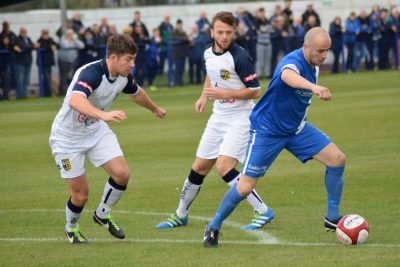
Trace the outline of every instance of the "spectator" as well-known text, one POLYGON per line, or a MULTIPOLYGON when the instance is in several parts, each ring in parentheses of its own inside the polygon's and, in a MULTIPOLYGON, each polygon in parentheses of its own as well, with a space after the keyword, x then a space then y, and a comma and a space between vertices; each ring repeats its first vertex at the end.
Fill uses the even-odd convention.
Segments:
POLYGON ((17 76, 16 85, 17 95, 17 99, 22 99, 27 97, 28 87, 30 80, 31 68, 32 60, 32 50, 34 49, 34 45, 30 38, 29 38, 27 34, 27 30, 24 26, 20 28, 20 33, 15 42, 14 50, 16 51, 15 56, 16 68, 17 76))
POLYGON ((340 56, 343 51, 343 34, 344 30, 342 27, 342 23, 341 18, 338 16, 334 18, 333 22, 330 23, 329 30, 329 34, 331 38, 331 44, 332 42, 331 48, 330 48, 333 53, 334 57, 334 61, 332 67, 332 73, 339 73, 339 64, 340 56))
POLYGON ((369 70, 373 68, 373 63, 372 54, 369 53, 368 47, 372 41, 372 33, 370 25, 370 21, 365 9, 362 9, 359 14, 360 15, 356 18, 357 30, 356 40, 355 59, 355 69, 358 70, 361 62, 363 59, 365 64, 365 69, 369 70))
MULTIPOLYGON (((3 26, 2 31, 0 34, 0 38, 3 36, 7 36, 12 47, 14 47, 17 36, 16 35, 13 31, 11 31, 9 23, 6 21, 4 21, 2 25, 3 26)), ((16 70, 15 57, 15 53, 11 53, 10 64, 10 71, 11 75, 10 79, 11 79, 10 83, 10 87, 15 89, 16 87, 17 74, 16 70)))
MULTIPOLYGON (((73 30, 73 20, 71 19, 67 19, 66 24, 66 30, 70 29, 73 30)), ((60 41, 64 34, 62 30, 62 26, 60 26, 56 32, 57 37, 58 35, 59 41, 60 41)))
POLYGON ((183 73, 184 75, 186 57, 188 56, 189 42, 189 38, 187 34, 183 29, 183 23, 181 19, 178 19, 176 25, 176 26, 171 35, 171 38, 173 42, 172 51, 172 56, 174 68, 174 86, 184 86, 183 79, 183 73))
MULTIPOLYGON (((211 25, 209 21, 206 16, 206 12, 205 11, 201 11, 199 17, 199 18, 196 22, 197 27, 199 35, 210 35, 210 29, 211 25)), ((192 29, 193 31, 193 26, 192 29)))
POLYGON ((109 30, 110 35, 113 35, 118 34, 117 28, 115 24, 111 24, 109 30))
POLYGON ((296 16, 293 20, 293 24, 289 26, 288 31, 289 47, 289 51, 293 51, 294 50, 302 47, 304 42, 305 30, 301 22, 301 18, 296 16))
POLYGON ((150 39, 149 38, 149 34, 148 30, 146 26, 141 20, 141 15, 140 11, 135 11, 134 14, 134 19, 132 23, 129 25, 133 28, 131 29, 135 29, 135 26, 141 26, 142 28, 143 34, 146 40, 150 39))
POLYGON ((393 20, 389 15, 387 9, 382 9, 380 13, 380 28, 379 26, 381 37, 378 41, 378 49, 379 53, 378 60, 378 68, 381 70, 390 68, 389 59, 389 54, 390 50, 393 46, 394 38, 396 30, 396 27, 393 20))
POLYGON ((0 97, 0 100, 8 100, 9 98, 9 92, 11 89, 11 61, 13 50, 13 46, 8 35, 4 34, 5 35, 0 35, 0 86, 2 90, 2 93, 0 97))
POLYGON ((256 62, 257 55, 256 52, 257 34, 256 27, 254 23, 254 18, 251 13, 250 13, 242 7, 239 7, 237 14, 237 16, 238 26, 240 23, 244 23, 246 35, 250 36, 249 37, 248 48, 247 50, 249 53, 254 62, 256 62))
POLYGON ((262 77, 266 78, 271 76, 271 62, 272 52, 271 37, 271 33, 274 31, 270 23, 265 14, 265 9, 261 7, 257 10, 255 23, 257 31, 257 55, 256 68, 256 72, 260 80, 262 77))
POLYGON ((356 70, 355 68, 354 51, 356 40, 356 34, 358 29, 356 21, 356 16, 355 12, 351 12, 349 17, 346 19, 345 24, 344 42, 346 46, 347 50, 347 54, 346 67, 347 71, 351 72, 356 70))
POLYGON ((164 73, 165 62, 168 58, 168 50, 170 46, 171 48, 171 35, 173 30, 173 26, 170 22, 170 17, 169 15, 165 15, 163 21, 160 25, 159 27, 160 35, 163 41, 159 48, 159 63, 158 74, 161 74, 160 75, 164 73))
POLYGON ((277 64, 280 52, 284 49, 284 44, 283 40, 287 37, 287 32, 285 32, 283 28, 284 26, 284 20, 283 16, 279 16, 270 22, 273 29, 273 31, 271 35, 272 51, 271 62, 271 76, 272 76, 275 70, 275 68, 277 64))
POLYGON ((284 1, 285 7, 282 12, 285 19, 285 29, 288 29, 292 24, 293 26, 294 21, 294 17, 293 12, 291 9, 292 0, 286 0, 284 1))
POLYGON ((81 19, 82 19, 81 15, 79 12, 75 12, 72 19, 72 28, 75 33, 79 36, 83 36, 85 32, 85 28, 83 24, 81 19))
POLYGON ((399 11, 396 6, 392 6, 391 11, 391 17, 392 17, 395 30, 395 39, 393 43, 393 48, 395 56, 395 62, 396 68, 400 68, 400 23, 400 15, 399 11), (396 37, 397 35, 397 39, 396 37))
POLYGON ((311 15, 307 17, 307 20, 305 24, 303 24, 304 26, 304 31, 307 32, 312 28, 316 27, 318 26, 318 22, 316 16, 312 15, 311 15))
POLYGON ((249 53, 250 53, 249 42, 250 44, 250 38, 251 38, 249 33, 248 28, 244 22, 238 22, 236 32, 236 43, 244 49, 249 53))
POLYGON ((60 78, 59 86, 59 90, 58 95, 64 96, 73 77, 75 66, 78 56, 78 49, 84 49, 84 43, 77 38, 72 29, 67 29, 64 35, 61 39, 59 44, 60 48, 58 55, 59 76, 60 78))
MULTIPOLYGON (((304 13, 302 15, 302 22, 304 26, 305 26, 308 21, 308 17, 312 15, 315 17, 316 25, 316 26, 320 26, 321 24, 320 18, 318 14, 314 9, 312 4, 308 4, 306 9, 304 13)), ((310 29, 309 27, 308 29, 310 29)))
POLYGON ((107 17, 103 16, 102 15, 99 29, 99 35, 101 39, 101 43, 100 44, 105 46, 107 42, 107 40, 111 33, 110 32, 110 27, 108 24, 107 17))
POLYGON ((159 58, 159 48, 163 41, 160 35, 160 32, 158 27, 154 28, 152 32, 152 36, 149 42, 149 46, 146 52, 147 54, 147 67, 148 65, 147 77, 149 88, 152 91, 156 91, 157 87, 153 85, 154 79, 156 78, 158 70, 159 58))
POLYGON ((149 41, 144 32, 144 30, 141 24, 135 24, 135 28, 133 30, 132 37, 135 42, 138 49, 138 52, 136 56, 135 63, 134 76, 137 83, 142 87, 147 76, 147 56, 146 52, 148 44, 148 40, 149 41))
POLYGON ((205 38, 204 34, 199 33, 198 24, 193 24, 191 30, 189 37, 190 42, 189 57, 189 84, 199 84, 203 81, 202 77, 203 55, 204 51, 203 44, 203 38, 205 38))
POLYGON ((122 32, 123 34, 128 36, 132 38, 133 30, 133 28, 129 25, 124 27, 122 32))
POLYGON ((84 43, 84 48, 80 50, 79 51, 79 66, 82 66, 91 62, 98 60, 102 58, 100 44, 98 43, 99 39, 99 38, 95 39, 93 34, 91 30, 86 30, 86 31, 81 41, 84 43))
POLYGON ((14 45, 17 38, 16 34, 10 30, 10 26, 8 22, 6 21, 4 21, 2 25, 2 32, 0 33, 0 37, 7 36, 9 40, 9 42, 13 45, 14 45))
POLYGON ((41 35, 36 44, 36 48, 38 48, 38 52, 37 63, 39 67, 40 77, 42 81, 43 90, 42 92, 42 96, 48 97, 52 95, 51 85, 52 77, 52 68, 55 64, 54 51, 57 47, 57 43, 49 36, 49 32, 46 28, 41 31, 41 35))
POLYGON ((368 46, 369 52, 372 56, 371 58, 372 62, 372 68, 375 69, 375 61, 377 61, 378 55, 378 41, 381 37, 380 28, 381 24, 380 19, 380 15, 375 13, 376 12, 371 12, 371 15, 369 16, 371 32, 372 32, 372 41, 370 45, 368 46))

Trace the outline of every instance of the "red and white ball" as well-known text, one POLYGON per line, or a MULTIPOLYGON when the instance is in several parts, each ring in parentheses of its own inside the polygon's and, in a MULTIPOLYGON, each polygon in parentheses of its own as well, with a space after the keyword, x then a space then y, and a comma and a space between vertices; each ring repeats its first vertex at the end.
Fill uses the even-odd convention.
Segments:
POLYGON ((367 221, 363 217, 359 215, 354 214, 350 214, 343 217, 338 223, 336 230, 336 234, 340 242, 347 245, 355 245, 364 243, 367 239, 369 234, 369 229, 367 221))

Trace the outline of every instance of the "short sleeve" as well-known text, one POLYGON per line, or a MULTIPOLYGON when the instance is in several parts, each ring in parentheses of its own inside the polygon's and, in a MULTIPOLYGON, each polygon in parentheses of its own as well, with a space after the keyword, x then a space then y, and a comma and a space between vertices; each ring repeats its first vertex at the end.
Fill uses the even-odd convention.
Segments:
POLYGON ((285 69, 289 69, 295 72, 300 75, 301 75, 303 67, 303 65, 299 62, 296 60, 294 59, 289 61, 285 64, 284 64, 280 71, 281 74, 285 69))
POLYGON ((242 82, 245 84, 246 88, 255 89, 259 89, 260 87, 257 75, 254 68, 254 63, 250 56, 245 53, 243 53, 235 59, 235 70, 242 82))
POLYGON ((89 97, 93 91, 94 90, 99 87, 100 84, 102 79, 101 75, 100 75, 96 69, 90 66, 81 71, 73 87, 72 91, 75 92, 79 92, 83 94, 87 97, 89 97))
POLYGON ((128 80, 128 81, 125 87, 122 92, 126 94, 134 95, 138 93, 139 86, 137 84, 133 78, 131 74, 129 74, 127 78, 128 80))

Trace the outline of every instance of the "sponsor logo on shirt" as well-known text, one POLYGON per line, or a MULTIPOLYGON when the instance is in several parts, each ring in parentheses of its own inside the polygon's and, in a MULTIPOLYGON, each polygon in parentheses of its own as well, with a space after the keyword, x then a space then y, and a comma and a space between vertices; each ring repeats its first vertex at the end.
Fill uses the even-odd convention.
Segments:
POLYGON ((97 120, 99 119, 93 118, 83 114, 79 114, 77 120, 78 118, 78 122, 83 123, 86 125, 84 126, 89 126, 99 121, 97 120))
POLYGON ((229 80, 230 78, 230 73, 229 71, 225 69, 221 69, 220 71, 220 75, 223 80, 229 80))
POLYGON ((218 100, 220 101, 219 102, 222 104, 230 103, 234 103, 236 100, 237 99, 229 98, 222 98, 218 100))
POLYGON ((255 74, 252 74, 244 78, 245 83, 246 82, 251 81, 257 78, 257 74, 253 73, 255 74))
POLYGON ((311 97, 313 94, 311 90, 303 89, 298 89, 294 92, 300 96, 305 97, 311 97))
POLYGON ((65 171, 69 171, 71 170, 71 166, 70 161, 69 159, 62 159, 61 162, 62 166, 65 171))
POLYGON ((77 81, 77 84, 87 89, 92 93, 93 90, 92 87, 85 82, 81 81, 77 81))

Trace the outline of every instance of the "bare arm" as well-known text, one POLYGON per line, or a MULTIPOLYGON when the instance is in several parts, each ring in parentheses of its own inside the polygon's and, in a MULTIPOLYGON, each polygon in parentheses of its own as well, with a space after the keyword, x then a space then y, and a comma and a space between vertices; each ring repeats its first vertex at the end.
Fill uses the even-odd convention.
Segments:
POLYGON ((162 108, 158 107, 149 97, 145 91, 145 90, 139 87, 138 92, 136 95, 134 95, 131 97, 133 101, 139 105, 148 109, 152 112, 158 117, 160 118, 164 118, 166 115, 166 111, 162 108))
POLYGON ((261 90, 259 89, 255 89, 245 88, 237 90, 232 90, 213 87, 207 87, 209 88, 204 88, 203 93, 208 97, 214 99, 228 98, 235 99, 245 100, 258 98, 261 94, 261 90))
POLYGON ((203 90, 199 98, 196 102, 195 105, 195 109, 197 113, 201 113, 204 112, 206 104, 207 104, 208 98, 204 91, 204 89, 211 86, 211 84, 208 76, 206 73, 205 81, 203 86, 203 90))
POLYGON ((314 84, 310 82, 298 74, 294 71, 290 69, 286 69, 282 71, 281 76, 282 81, 291 87, 297 89, 309 89, 315 94, 322 100, 326 101, 331 99, 331 94, 328 88, 314 84))
POLYGON ((70 98, 69 105, 72 109, 80 113, 88 116, 94 118, 99 119, 105 121, 112 121, 119 122, 126 119, 127 118, 124 112, 120 110, 106 112, 99 109, 93 106, 82 93, 72 93, 70 98))

